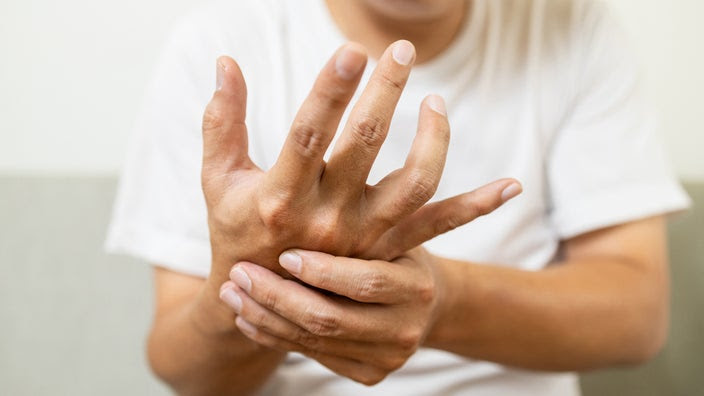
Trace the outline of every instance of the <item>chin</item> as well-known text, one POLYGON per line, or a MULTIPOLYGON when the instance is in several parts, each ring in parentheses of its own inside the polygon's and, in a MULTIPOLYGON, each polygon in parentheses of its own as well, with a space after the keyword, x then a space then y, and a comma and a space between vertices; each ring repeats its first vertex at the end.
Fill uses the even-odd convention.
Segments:
POLYGON ((363 0, 368 6, 377 12, 393 19, 406 20, 432 19, 442 15, 452 10, 454 6, 466 0, 363 0))

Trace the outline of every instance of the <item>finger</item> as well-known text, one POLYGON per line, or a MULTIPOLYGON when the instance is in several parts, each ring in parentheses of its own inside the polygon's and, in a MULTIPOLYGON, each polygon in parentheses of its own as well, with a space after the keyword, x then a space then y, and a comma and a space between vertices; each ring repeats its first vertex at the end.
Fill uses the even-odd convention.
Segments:
POLYGON ((337 129, 341 118, 358 85, 367 60, 366 50, 359 44, 349 43, 340 48, 321 71, 311 91, 301 107, 292 124, 291 129, 276 163, 271 170, 271 180, 276 186, 289 190, 309 188, 313 182, 319 180, 323 165, 323 157, 337 129))
POLYGON ((239 66, 234 60, 226 56, 222 56, 217 60, 216 69, 217 76, 216 83, 216 90, 204 113, 202 124, 203 140, 203 174, 205 178, 222 175, 223 172, 243 168, 250 168, 254 166, 248 155, 248 146, 247 129, 245 124, 247 92, 245 82, 239 66))
POLYGON ((324 181, 333 188, 356 193, 358 186, 365 184, 372 165, 386 137, 395 108, 409 75, 412 64, 415 58, 415 49, 411 43, 403 39, 392 44, 382 56, 368 83, 350 114, 349 119, 341 135, 325 168, 324 181))
MULTIPOLYGON (((231 282, 227 282, 235 293, 242 299, 239 309, 234 309, 242 319, 257 330, 287 343, 278 342, 274 344, 265 343, 270 347, 278 349, 294 350, 300 352, 306 350, 315 351, 345 358, 365 361, 378 366, 387 367, 399 362, 398 357, 408 353, 393 344, 385 344, 372 342, 344 340, 317 336, 296 325, 275 313, 261 306, 231 282)), ((258 342, 262 343, 263 340, 258 338, 258 342)))
POLYGON ((280 265, 293 275, 307 284, 361 302, 367 303, 398 304, 410 301, 415 293, 419 292, 414 275, 410 269, 398 263, 371 260, 371 261, 342 257, 337 257, 324 253, 299 250, 290 250, 283 253, 279 258, 280 265))
MULTIPOLYGON (((317 336, 353 340, 396 341, 396 337, 392 330, 400 325, 391 321, 387 312, 381 312, 375 304, 346 303, 339 298, 326 296, 294 281, 284 279, 267 269, 252 263, 238 263, 231 272, 231 279, 257 303, 317 336), (388 329, 383 333, 378 329, 388 329)), ((404 333, 401 328, 398 333, 404 333)))
POLYGON ((468 223, 481 216, 489 214, 509 200, 522 192, 522 188, 519 182, 514 179, 501 179, 488 184, 473 191, 444 200, 426 205, 387 231, 381 238, 373 250, 378 252, 387 251, 393 251, 397 254, 407 251, 435 237, 468 223))
POLYGON ((390 174, 376 185, 370 189, 370 201, 376 218, 382 219, 392 224, 414 212, 432 198, 439 184, 444 167, 450 138, 450 129, 443 99, 436 95, 429 95, 423 102, 420 107, 418 130, 409 154, 403 168, 390 174))
POLYGON ((339 357, 315 350, 311 350, 293 342, 277 337, 259 329, 257 327, 241 317, 238 317, 235 322, 242 333, 253 341, 266 347, 284 352, 298 352, 316 360, 337 374, 344 376, 365 384, 370 385, 377 383, 387 375, 385 371, 372 365, 363 363, 354 359, 339 357))

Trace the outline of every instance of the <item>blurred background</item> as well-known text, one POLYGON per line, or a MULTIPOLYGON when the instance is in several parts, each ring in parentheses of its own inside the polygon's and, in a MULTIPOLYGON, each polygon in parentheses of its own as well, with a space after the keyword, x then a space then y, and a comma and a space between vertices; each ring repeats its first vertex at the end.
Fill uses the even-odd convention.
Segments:
MULTIPOLYGON (((127 139, 158 51, 173 21, 198 2, 194 0, 124 0, 117 2, 78 0, 1 0, 0 5, 0 395, 161 395, 169 393, 151 377, 143 357, 144 338, 151 313, 151 280, 148 266, 128 258, 107 256, 101 250, 127 139)), ((584 395, 704 395, 704 223, 704 72, 704 22, 704 2, 697 0, 609 0, 631 34, 634 45, 640 53, 650 93, 661 114, 661 135, 674 165, 695 203, 693 210, 670 221, 671 256, 673 267, 673 310, 670 343, 657 359, 641 368, 603 370, 583 376, 584 395)))

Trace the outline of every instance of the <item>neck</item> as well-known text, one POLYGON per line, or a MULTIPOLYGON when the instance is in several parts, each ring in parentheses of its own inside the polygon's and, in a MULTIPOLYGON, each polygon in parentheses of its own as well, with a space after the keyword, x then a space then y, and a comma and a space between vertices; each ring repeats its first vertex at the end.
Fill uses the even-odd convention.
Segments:
POLYGON ((458 1, 441 14, 426 18, 404 19, 398 19, 385 15, 374 9, 363 1, 357 0, 325 0, 333 20, 342 32, 349 40, 358 42, 366 47, 372 57, 378 59, 389 44, 400 39, 410 40, 416 48, 416 64, 427 62, 442 53, 455 39, 462 27, 469 7, 467 1, 458 1))

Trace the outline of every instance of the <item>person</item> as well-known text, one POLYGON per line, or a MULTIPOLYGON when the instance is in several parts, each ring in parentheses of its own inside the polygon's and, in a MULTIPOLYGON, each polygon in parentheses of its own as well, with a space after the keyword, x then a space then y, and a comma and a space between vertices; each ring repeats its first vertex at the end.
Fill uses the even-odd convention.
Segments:
POLYGON ((155 264, 156 308, 147 354, 153 371, 181 395, 273 394, 579 395, 575 371, 643 362, 653 357, 667 340, 668 282, 664 215, 687 207, 688 199, 672 175, 657 140, 654 118, 639 88, 637 68, 621 32, 602 3, 585 0, 358 0, 244 0, 216 2, 202 7, 178 23, 161 56, 132 140, 107 240, 107 248, 143 258, 155 264))

